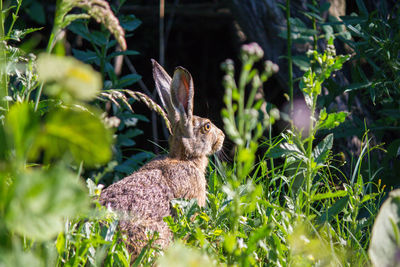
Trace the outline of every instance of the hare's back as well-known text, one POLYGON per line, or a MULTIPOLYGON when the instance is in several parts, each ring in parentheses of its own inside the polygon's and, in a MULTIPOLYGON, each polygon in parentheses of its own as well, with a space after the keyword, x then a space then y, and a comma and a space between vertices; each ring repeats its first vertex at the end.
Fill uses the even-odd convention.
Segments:
POLYGON ((111 185, 102 191, 100 198, 100 203, 106 206, 110 206, 113 210, 120 211, 134 215, 141 216, 142 219, 147 218, 159 219, 170 214, 170 200, 174 197, 169 187, 165 184, 164 180, 160 178, 162 174, 161 170, 154 169, 152 170, 143 170, 135 173, 111 185))

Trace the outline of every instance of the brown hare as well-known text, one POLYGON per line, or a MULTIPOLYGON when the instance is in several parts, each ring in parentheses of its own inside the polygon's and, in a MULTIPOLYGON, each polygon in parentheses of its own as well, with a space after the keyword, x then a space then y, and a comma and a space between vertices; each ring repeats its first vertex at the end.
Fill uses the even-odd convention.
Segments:
POLYGON ((223 144, 224 138, 223 132, 219 129, 208 119, 193 115, 193 100, 194 94, 193 81, 189 72, 181 67, 177 67, 172 79, 156 61, 152 59, 153 69, 153 75, 157 91, 172 127, 172 134, 169 138, 169 155, 156 158, 145 165, 136 172, 103 190, 100 197, 100 203, 124 215, 119 224, 120 229, 128 235, 128 247, 134 259, 147 243, 147 232, 159 232, 159 238, 155 243, 162 248, 166 247, 172 238, 172 234, 162 218, 172 214, 170 202, 174 198, 197 199, 199 206, 204 206, 206 202, 206 183, 205 174, 208 163, 208 156, 220 150, 223 144))

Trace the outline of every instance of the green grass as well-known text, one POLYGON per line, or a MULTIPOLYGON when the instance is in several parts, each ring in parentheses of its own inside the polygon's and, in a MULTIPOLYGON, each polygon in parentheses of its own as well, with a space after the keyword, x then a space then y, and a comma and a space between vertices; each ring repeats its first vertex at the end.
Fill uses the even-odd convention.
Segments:
MULTIPOLYGON (((325 52, 309 52, 310 65, 299 84, 311 115, 306 128, 296 128, 296 121, 291 121, 291 128, 274 137, 271 132, 274 122, 283 114, 257 94, 271 75, 279 69, 270 62, 260 63, 264 51, 255 43, 243 46, 240 56, 241 66, 234 66, 232 59, 221 64, 225 74, 223 82, 225 91, 222 115, 226 135, 235 144, 235 154, 231 163, 222 162, 216 157, 210 163, 208 170, 208 198, 206 207, 200 208, 196 201, 174 200, 172 204, 177 216, 164 218, 174 235, 174 244, 164 253, 152 245, 156 234, 134 262, 132 266, 150 266, 157 262, 162 266, 198 266, 193 263, 220 266, 351 266, 370 265, 368 251, 372 227, 384 193, 384 188, 371 166, 371 155, 381 146, 372 146, 367 129, 362 141, 361 153, 350 167, 351 173, 345 174, 340 156, 334 154, 335 137, 332 130, 345 121, 348 114, 344 112, 329 113, 317 104, 324 82, 348 60, 348 56, 337 56, 331 39, 325 52)), ((96 202, 102 188, 95 184, 103 177, 121 177, 132 168, 122 154, 122 141, 114 143, 114 163, 107 163, 111 161, 112 133, 101 118, 101 101, 93 99, 100 88, 94 87, 91 96, 84 95, 75 89, 86 85, 65 72, 61 78, 52 77, 40 61, 26 55, 15 46, 1 49, 3 64, 19 63, 23 59, 25 72, 7 76, 1 68, 1 96, 10 100, 1 107, 0 127, 0 266, 57 266, 128 266, 132 260, 123 241, 125 237, 118 229, 118 212, 109 211, 96 202), (95 169, 88 178, 87 166, 95 169), (85 187, 83 175, 88 179, 85 187)), ((46 58, 45 66, 55 66, 61 70, 71 65, 74 70, 83 72, 97 84, 99 80, 109 78, 113 88, 123 87, 113 73, 98 73, 84 64, 78 64, 73 59, 62 56, 46 58)), ((68 14, 72 10, 71 1, 57 1, 57 13, 47 52, 51 53, 57 33, 76 19, 88 19, 89 10, 77 16, 68 14)), ((80 20, 73 28, 92 41, 95 54, 100 58, 99 67, 104 67, 115 56, 107 55, 111 36, 105 29, 103 43, 93 41, 86 24, 80 20)), ((124 116, 132 113, 127 108, 131 103, 122 90, 103 89, 102 100, 112 100, 115 110, 124 116)), ((126 87, 138 80, 139 75, 124 78, 126 87)), ((125 143, 141 132, 137 129, 124 137, 125 143)), ((2 39, 7 42, 12 35, 11 28, 9 34, 0 33, 2 39)), ((127 51, 123 53, 134 55, 136 51, 127 51)), ((139 24, 133 20, 132 30, 139 24)), ((149 103, 154 110, 156 105, 149 103)))

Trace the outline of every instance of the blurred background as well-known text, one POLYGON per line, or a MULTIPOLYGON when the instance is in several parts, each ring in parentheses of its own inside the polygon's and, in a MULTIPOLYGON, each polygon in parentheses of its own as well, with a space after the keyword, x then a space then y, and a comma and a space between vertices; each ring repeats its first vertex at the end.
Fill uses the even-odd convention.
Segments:
MULTIPOLYGON (((114 62, 115 73, 120 76, 138 74, 133 83, 129 82, 124 88, 145 93, 156 99, 150 59, 155 58, 171 74, 176 66, 183 66, 191 72, 195 82, 195 114, 209 118, 222 128, 220 112, 223 105, 222 99, 224 92, 222 84, 223 73, 220 68, 220 63, 229 57, 237 63, 241 45, 250 42, 256 42, 264 49, 264 58, 279 65, 280 71, 270 79, 264 88, 264 94, 267 101, 281 110, 283 116, 273 129, 275 136, 283 131, 289 123, 285 116, 289 91, 288 78, 286 22, 285 1, 259 0, 190 0, 129 1, 109 1, 118 18, 128 18, 129 29, 126 33, 127 49, 138 53, 117 57, 114 62)), ((335 44, 338 54, 352 54, 352 60, 329 81, 319 102, 319 106, 338 111, 350 111, 349 119, 341 126, 334 130, 336 139, 336 153, 340 153, 345 161, 351 162, 353 156, 360 153, 362 136, 368 128, 374 144, 384 143, 388 153, 376 153, 376 168, 390 168, 394 172, 385 172, 383 179, 389 184, 396 184, 396 179, 400 174, 398 151, 400 145, 399 126, 400 113, 398 70, 400 45, 392 42, 397 39, 400 26, 398 14, 399 4, 395 1, 387 0, 383 1, 365 0, 361 6, 359 1, 340 0, 318 1, 292 0, 291 5, 293 54, 294 98, 303 98, 298 88, 298 80, 307 66, 306 51, 313 48, 313 22, 309 12, 314 12, 318 24, 315 28, 321 36, 335 35, 335 44), (353 28, 351 19, 367 15, 364 25, 375 25, 360 29, 353 28), (385 56, 382 46, 386 46, 393 56, 385 56), (383 23, 372 24, 383 17, 383 23), (394 19, 386 19, 390 13, 394 19), (320 6, 316 11, 312 6, 320 6), (336 23, 343 19, 346 23, 336 23)), ((36 52, 45 49, 54 19, 55 1, 25 0, 22 5, 15 28, 43 28, 23 40, 22 48, 29 52, 36 52)), ((126 141, 135 148, 124 152, 130 154, 139 151, 161 152, 159 146, 166 147, 167 134, 158 117, 150 113, 145 105, 137 103, 133 105, 135 113, 143 115, 136 126, 145 134, 135 135, 135 142, 126 141)), ((65 52, 91 64, 86 52, 93 49, 91 42, 84 38, 76 25, 72 24, 64 33, 65 52)), ((91 20, 87 25, 89 32, 101 31, 102 26, 91 20)), ((322 36, 316 45, 323 50, 326 46, 326 40, 322 36)), ((302 100, 298 100, 298 113, 302 113, 302 100)), ((10 0, 3 5, 11 5, 10 0)), ((113 115, 110 106, 108 112, 113 115)))

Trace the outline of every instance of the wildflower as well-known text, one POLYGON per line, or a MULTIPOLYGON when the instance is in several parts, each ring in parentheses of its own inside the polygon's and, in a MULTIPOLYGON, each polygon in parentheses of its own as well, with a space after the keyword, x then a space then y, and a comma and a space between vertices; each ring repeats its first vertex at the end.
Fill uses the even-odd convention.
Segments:
POLYGON ((227 59, 222 63, 221 64, 221 69, 226 72, 229 73, 233 72, 234 70, 234 63, 232 59, 227 59))
POLYGON ((265 70, 268 73, 277 73, 279 70, 279 66, 271 61, 269 60, 268 60, 264 62, 265 70))
POLYGON ((254 60, 258 60, 264 57, 264 53, 262 49, 257 43, 253 42, 254 43, 247 44, 242 46, 241 51, 242 49, 242 55, 243 55, 255 58, 254 59, 254 60))

